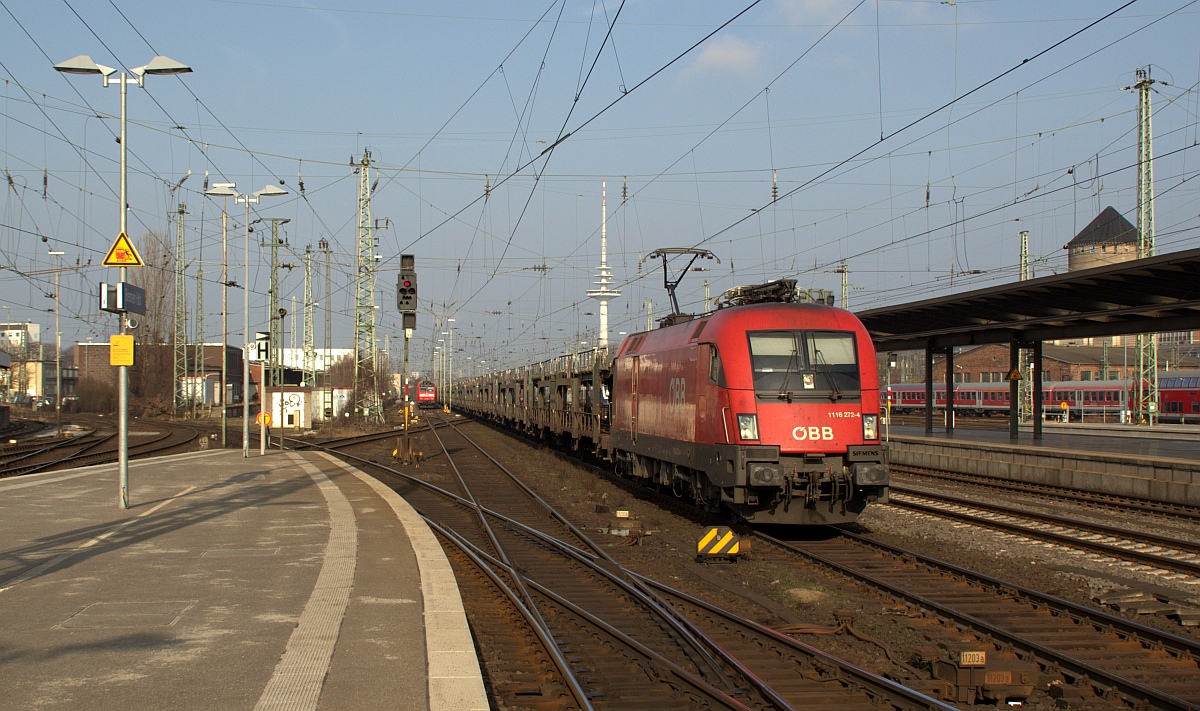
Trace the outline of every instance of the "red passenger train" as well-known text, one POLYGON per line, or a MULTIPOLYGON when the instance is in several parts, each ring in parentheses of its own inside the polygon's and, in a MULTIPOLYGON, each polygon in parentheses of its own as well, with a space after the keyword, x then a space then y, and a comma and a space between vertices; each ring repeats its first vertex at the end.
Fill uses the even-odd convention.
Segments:
MULTIPOLYGON (((1044 381, 1042 387, 1042 405, 1047 414, 1061 414, 1063 403, 1070 418, 1077 420, 1084 416, 1119 421, 1133 397, 1133 380, 1110 380, 1106 381, 1044 381)), ((1161 422, 1200 423, 1200 371, 1165 371, 1159 374, 1159 417, 1161 422)), ((1008 415, 1009 401, 1009 383, 955 383, 955 410, 964 415, 1008 415)), ((925 410, 925 384, 892 384, 892 411, 901 414, 925 410)), ((934 409, 944 409, 946 400, 944 383, 934 384, 934 409)), ((882 402, 886 403, 886 391, 882 396, 882 402)))
POLYGON ((761 303, 724 308, 706 315, 627 337, 611 360, 604 351, 568 356, 455 384, 455 406, 545 439, 554 439, 577 449, 588 448, 613 463, 618 473, 671 491, 710 511, 724 511, 748 522, 805 525, 852 522, 869 502, 888 500, 889 475, 879 438, 879 391, 873 344, 861 322, 848 311, 822 305, 791 303, 761 303))

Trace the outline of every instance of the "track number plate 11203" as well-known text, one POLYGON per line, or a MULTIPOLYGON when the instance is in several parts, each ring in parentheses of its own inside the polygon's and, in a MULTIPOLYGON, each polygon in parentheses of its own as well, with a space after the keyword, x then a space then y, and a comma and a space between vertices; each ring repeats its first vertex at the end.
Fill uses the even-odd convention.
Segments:
POLYGON ((1008 671, 987 671, 985 674, 985 685, 993 685, 1008 686, 1012 684, 1012 672, 1008 671))
POLYGON ((980 667, 986 665, 987 658, 986 651, 962 651, 960 654, 960 666, 967 667, 980 667))

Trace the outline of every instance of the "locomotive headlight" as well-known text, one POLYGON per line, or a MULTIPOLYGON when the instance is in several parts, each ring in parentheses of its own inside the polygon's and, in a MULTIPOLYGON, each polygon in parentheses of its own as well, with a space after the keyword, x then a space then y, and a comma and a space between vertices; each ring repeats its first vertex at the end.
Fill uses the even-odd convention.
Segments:
POLYGON ((878 415, 874 414, 862 414, 863 432, 863 436, 865 440, 874 440, 879 438, 878 433, 878 415))
POLYGON ((737 417, 739 432, 739 437, 743 440, 759 440, 756 414, 738 414, 737 417))

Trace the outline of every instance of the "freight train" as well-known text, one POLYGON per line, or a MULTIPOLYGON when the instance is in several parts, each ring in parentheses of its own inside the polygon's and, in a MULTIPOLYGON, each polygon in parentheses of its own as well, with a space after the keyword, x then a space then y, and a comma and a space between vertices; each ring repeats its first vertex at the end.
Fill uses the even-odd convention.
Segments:
MULTIPOLYGON (((1107 381, 1045 381, 1042 387, 1042 407, 1047 414, 1061 415, 1064 403, 1069 417, 1074 420, 1100 418, 1117 422, 1130 408, 1134 383, 1130 380, 1111 380, 1107 381)), ((1165 371, 1159 374, 1159 418, 1162 422, 1185 423, 1200 423, 1200 371, 1165 371)), ((1010 401, 1009 383, 955 383, 954 406, 958 414, 969 416, 1008 415, 1010 401)), ((925 412, 925 384, 892 384, 891 389, 891 405, 893 413, 925 412)), ((944 383, 934 384, 934 411, 945 409, 946 399, 944 383)), ((885 391, 881 396, 885 404, 888 396, 885 391)))
POLYGON ((453 384, 454 407, 531 436, 608 460, 619 474, 671 492, 705 510, 722 513, 753 524, 815 525, 852 522, 869 503, 888 500, 889 473, 879 435, 879 390, 874 345, 860 321, 849 312, 826 305, 745 300, 698 317, 674 315, 656 329, 628 336, 612 355, 606 349, 574 354, 453 384))

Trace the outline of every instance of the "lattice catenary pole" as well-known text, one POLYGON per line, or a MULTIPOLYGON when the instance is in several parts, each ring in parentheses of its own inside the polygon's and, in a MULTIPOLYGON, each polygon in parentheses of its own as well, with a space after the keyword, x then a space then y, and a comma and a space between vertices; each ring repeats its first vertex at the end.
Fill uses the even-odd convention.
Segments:
POLYGON ((311 387, 315 384, 316 358, 314 336, 314 305, 312 289, 312 248, 310 244, 305 248, 304 263, 304 296, 303 341, 303 354, 302 367, 305 384, 311 387))
MULTIPOLYGON (((1138 233, 1137 256, 1140 260, 1155 255, 1154 217, 1153 204, 1154 199, 1152 166, 1151 87, 1155 83, 1148 69, 1136 69, 1135 75, 1137 80, 1134 86, 1138 94, 1138 155, 1137 192, 1138 202, 1137 223, 1138 233)), ((1157 419, 1158 391, 1157 341, 1155 334, 1138 334, 1137 339, 1138 363, 1138 373, 1135 384, 1135 410, 1137 421, 1153 425, 1157 419)))
POLYGON ((187 377, 187 304, 185 263, 185 224, 186 204, 179 203, 177 210, 176 219, 177 226, 174 257, 175 263, 174 308, 174 325, 173 346, 174 354, 173 383, 173 413, 178 416, 184 405, 185 390, 183 386, 187 377))
POLYGON ((359 176, 359 216, 356 269, 355 334, 355 366, 354 401, 356 414, 370 420, 382 421, 382 414, 375 375, 376 354, 374 293, 375 277, 374 242, 372 234, 371 212, 370 151, 365 149, 357 169, 359 176))

